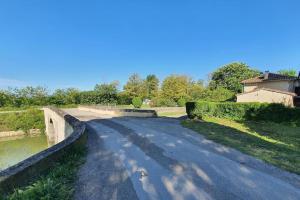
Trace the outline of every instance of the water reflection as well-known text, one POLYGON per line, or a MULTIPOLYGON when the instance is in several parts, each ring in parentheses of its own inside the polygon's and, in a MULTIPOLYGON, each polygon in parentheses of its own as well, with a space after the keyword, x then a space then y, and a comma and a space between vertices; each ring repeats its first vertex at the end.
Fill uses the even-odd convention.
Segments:
POLYGON ((47 139, 45 135, 43 133, 42 135, 33 137, 10 138, 5 140, 0 140, 0 170, 2 170, 19 162, 45 149, 48 147, 47 139))

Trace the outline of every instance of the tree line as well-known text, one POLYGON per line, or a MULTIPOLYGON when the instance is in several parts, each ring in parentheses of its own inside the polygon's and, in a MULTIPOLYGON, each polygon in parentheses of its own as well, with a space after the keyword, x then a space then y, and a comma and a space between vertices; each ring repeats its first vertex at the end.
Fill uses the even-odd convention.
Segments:
MULTIPOLYGON (((206 100, 207 101, 227 101, 234 100, 236 94, 242 91, 241 81, 253 77, 258 76, 260 72, 244 63, 235 62, 223 66, 219 68, 210 75, 210 80, 206 86, 202 80, 194 80, 190 77, 185 75, 170 75, 160 82, 156 75, 152 74, 143 78, 137 74, 131 75, 121 91, 119 89, 119 84, 117 80, 110 83, 97 84, 92 91, 81 91, 75 88, 57 89, 54 93, 50 94, 46 88, 40 86, 36 87, 29 86, 24 88, 19 88, 4 90, 0 91, 0 107, 7 106, 21 107, 22 106, 64 105, 73 104, 131 104, 133 98, 139 98, 143 100, 148 99, 152 106, 183 106, 188 101, 206 100)), ((291 75, 296 70, 281 70, 279 73, 291 75)))

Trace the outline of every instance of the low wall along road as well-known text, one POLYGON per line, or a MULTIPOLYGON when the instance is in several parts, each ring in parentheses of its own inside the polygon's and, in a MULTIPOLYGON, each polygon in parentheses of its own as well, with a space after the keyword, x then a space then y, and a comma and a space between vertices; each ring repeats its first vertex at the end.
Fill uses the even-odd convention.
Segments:
POLYGON ((31 181, 38 177, 44 172, 51 168, 56 161, 62 158, 63 155, 74 148, 79 148, 85 145, 87 137, 85 124, 74 117, 66 113, 61 110, 54 108, 45 108, 44 111, 45 114, 46 132, 49 142, 54 144, 53 146, 23 161, 0 172, 0 193, 7 193, 13 191, 13 189, 27 184, 31 181))
POLYGON ((82 111, 92 112, 95 113, 103 115, 109 115, 117 117, 157 117, 157 115, 156 111, 152 110, 133 109, 124 109, 112 108, 97 106, 79 106, 78 109, 82 111))

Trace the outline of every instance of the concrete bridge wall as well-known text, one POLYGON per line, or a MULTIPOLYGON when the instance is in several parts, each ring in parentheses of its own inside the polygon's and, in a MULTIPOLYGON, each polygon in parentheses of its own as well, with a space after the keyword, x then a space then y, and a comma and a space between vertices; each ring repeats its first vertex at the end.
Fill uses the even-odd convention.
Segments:
POLYGON ((53 110, 49 108, 44 108, 44 113, 46 129, 46 133, 48 141, 51 144, 56 144, 62 141, 66 138, 71 135, 73 131, 73 127, 64 119, 64 114, 62 113, 57 112, 53 112, 53 110))
POLYGON ((0 172, 0 194, 5 194, 11 192, 16 188, 26 185, 31 181, 35 180, 35 179, 55 165, 56 162, 62 159, 64 155, 78 148, 84 148, 86 143, 87 137, 87 133, 85 124, 74 117, 56 108, 44 108, 45 116, 45 121, 47 129, 46 131, 47 136, 54 145, 49 148, 22 161, 17 164, 6 169, 0 172))
POLYGON ((79 106, 78 109, 84 111, 92 112, 97 113, 103 115, 108 115, 120 117, 120 116, 135 117, 157 117, 157 115, 156 111, 152 110, 133 109, 126 109, 112 108, 108 108, 101 106, 79 106))

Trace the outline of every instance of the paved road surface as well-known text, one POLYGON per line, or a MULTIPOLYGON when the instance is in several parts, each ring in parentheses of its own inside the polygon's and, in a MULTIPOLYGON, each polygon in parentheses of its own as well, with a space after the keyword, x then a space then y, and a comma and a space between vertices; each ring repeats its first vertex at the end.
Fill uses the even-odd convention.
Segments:
POLYGON ((126 199, 130 200, 141 199, 160 199, 164 200, 173 199, 181 200, 186 199, 266 199, 275 200, 300 199, 300 180, 299 176, 282 171, 236 151, 214 143, 205 139, 200 135, 181 126, 179 120, 164 118, 130 118, 126 117, 114 118, 107 116, 98 116, 94 113, 75 110, 70 108, 67 112, 87 122, 89 128, 88 151, 87 160, 80 170, 75 193, 75 199, 89 199, 93 200, 110 199, 126 199))

